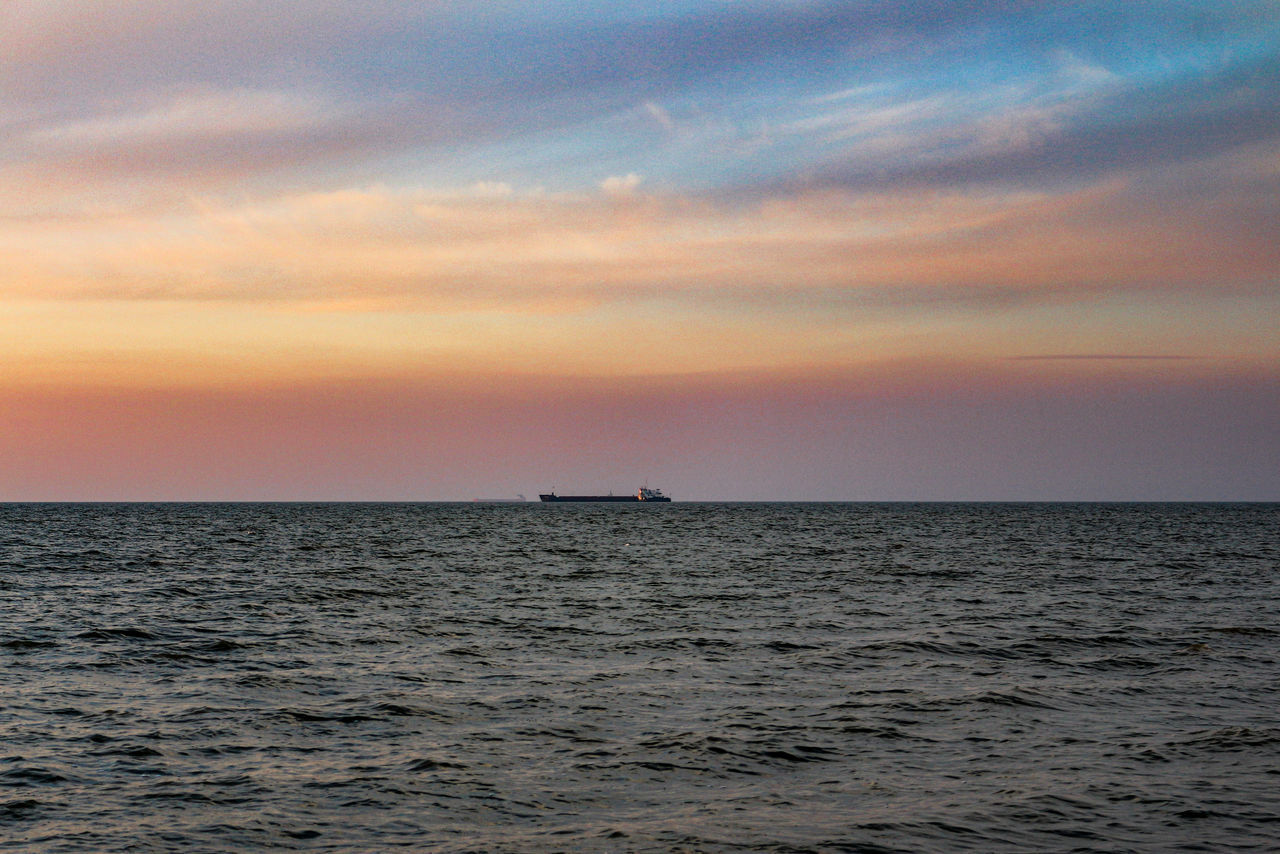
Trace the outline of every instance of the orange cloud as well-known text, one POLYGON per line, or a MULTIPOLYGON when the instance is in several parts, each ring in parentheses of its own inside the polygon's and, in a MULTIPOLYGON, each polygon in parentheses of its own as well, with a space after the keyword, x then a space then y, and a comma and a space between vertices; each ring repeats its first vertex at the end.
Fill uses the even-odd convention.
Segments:
POLYGON ((413 364, 611 375, 829 364, 848 365, 943 353, 990 358, 1039 353, 1166 351, 1215 357, 1267 353, 1269 333, 1255 321, 1274 312, 1275 294, 1259 285, 1280 263, 1280 252, 1263 231, 1228 231, 1214 223, 1222 203, 1174 209, 1165 196, 1178 190, 1114 181, 1071 193, 812 193, 751 201, 618 193, 556 194, 485 184, 450 193, 376 186, 237 202, 206 200, 182 207, 0 223, 0 310, 25 330, 0 344, 14 377, 43 378, 86 371, 115 381, 232 376, 385 376, 413 364))
POLYGON ((1107 290, 1166 285, 1222 285, 1252 280, 1275 265, 1280 253, 1262 234, 1227 233, 1213 224, 1212 209, 1171 211, 1119 181, 1061 195, 932 193, 818 194, 771 198, 756 204, 654 196, 518 194, 477 191, 453 195, 379 187, 297 195, 235 204, 207 200, 187 210, 10 224, 0 227, 0 251, 16 262, 0 275, 0 293, 22 297, 226 300, 298 303, 372 299, 433 308, 569 303, 628 299, 633 289, 674 297, 711 290, 748 297, 754 289, 782 287, 797 291, 895 286, 909 303, 932 289, 960 284, 1028 290, 1084 287, 1107 290))

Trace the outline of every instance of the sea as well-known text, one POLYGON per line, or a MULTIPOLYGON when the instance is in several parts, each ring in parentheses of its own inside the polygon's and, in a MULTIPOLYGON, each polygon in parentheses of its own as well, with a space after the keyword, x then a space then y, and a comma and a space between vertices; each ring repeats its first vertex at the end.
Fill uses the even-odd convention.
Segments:
POLYGON ((306 851, 555 852, 1135 852, 1280 850, 1280 504, 703 503, 665 504, 208 504, 0 504, 0 852, 306 851))

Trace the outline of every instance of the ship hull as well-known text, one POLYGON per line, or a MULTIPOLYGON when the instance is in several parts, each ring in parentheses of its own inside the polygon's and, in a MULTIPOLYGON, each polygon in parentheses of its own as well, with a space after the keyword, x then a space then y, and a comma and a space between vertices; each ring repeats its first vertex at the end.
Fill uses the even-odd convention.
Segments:
POLYGON ((671 499, 666 497, 642 499, 634 495, 612 495, 600 496, 578 495, 557 495, 553 494, 539 494, 541 502, 560 503, 633 503, 670 502, 671 499))

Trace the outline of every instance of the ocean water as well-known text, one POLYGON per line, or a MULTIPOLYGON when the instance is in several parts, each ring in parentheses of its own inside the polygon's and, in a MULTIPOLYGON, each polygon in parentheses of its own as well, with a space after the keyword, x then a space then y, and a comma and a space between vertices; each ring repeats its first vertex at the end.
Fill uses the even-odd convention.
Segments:
POLYGON ((721 504, 664 505, 294 504, 0 505, 0 852, 164 851, 1280 851, 1280 505, 721 504))

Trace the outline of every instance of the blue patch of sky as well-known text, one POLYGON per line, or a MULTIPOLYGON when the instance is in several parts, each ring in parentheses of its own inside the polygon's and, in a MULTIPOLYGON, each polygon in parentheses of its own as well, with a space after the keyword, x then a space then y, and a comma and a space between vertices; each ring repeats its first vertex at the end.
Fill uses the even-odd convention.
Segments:
MULTIPOLYGON (((1209 72, 1275 55, 1276 16, 1249 27, 1239 26, 1229 13, 1235 5, 1147 3, 1016 7, 1011 15, 932 30, 915 40, 894 31, 886 42, 802 28, 767 49, 752 49, 738 29, 754 9, 779 18, 780 4, 754 4, 751 8, 693 1, 658 6, 627 2, 604 7, 558 2, 487 21, 480 31, 464 31, 456 41, 398 36, 401 44, 382 54, 384 85, 432 88, 472 113, 491 112, 499 129, 473 144, 450 144, 422 153, 418 171, 427 183, 457 183, 460 175, 563 190, 590 187, 611 174, 640 173, 650 185, 699 189, 771 180, 856 144, 859 137, 818 121, 824 112, 872 110, 931 99, 947 101, 940 109, 906 114, 896 132, 936 130, 945 123, 972 121, 1023 105, 1049 104, 1122 82, 1130 91, 1197 78, 1209 72), (680 24, 699 20, 709 53, 668 51, 660 42, 664 23, 680 24), (846 90, 860 92, 836 106, 822 98, 846 90), (627 24, 638 26, 630 43, 627 24)), ((686 36, 675 48, 696 46, 699 39, 686 36)), ((1137 103, 1130 98, 1117 107, 1131 111, 1137 103)), ((788 4, 812 12, 814 4, 788 4)))
POLYGON ((346 39, 325 39, 304 61, 297 46, 282 45, 278 56, 261 70, 278 75, 290 66, 302 76, 320 74, 336 87, 363 93, 416 92, 463 100, 542 99, 598 91, 628 97, 670 97, 691 85, 723 75, 744 85, 752 83, 749 68, 770 77, 806 80, 833 70, 880 79, 908 77, 926 81, 931 73, 975 86, 1040 65, 1063 49, 1121 74, 1160 76, 1210 68, 1227 52, 1274 51, 1278 14, 1274 3, 1107 2, 1055 4, 1011 2, 987 4, 922 0, 912 3, 745 2, 741 0, 591 3, 549 0, 534 4, 470 4, 391 19, 392 26, 372 19, 346 39))

